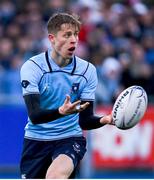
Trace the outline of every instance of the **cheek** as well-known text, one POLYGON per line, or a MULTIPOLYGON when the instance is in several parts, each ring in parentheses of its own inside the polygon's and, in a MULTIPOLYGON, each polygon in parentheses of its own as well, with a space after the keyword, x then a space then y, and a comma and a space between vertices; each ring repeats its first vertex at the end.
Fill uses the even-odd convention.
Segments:
POLYGON ((63 42, 59 43, 58 49, 59 48, 61 50, 65 47, 65 43, 63 42))
POLYGON ((66 45, 66 41, 58 41, 57 46, 56 44, 57 50, 62 51, 63 49, 63 47, 64 49, 66 45))

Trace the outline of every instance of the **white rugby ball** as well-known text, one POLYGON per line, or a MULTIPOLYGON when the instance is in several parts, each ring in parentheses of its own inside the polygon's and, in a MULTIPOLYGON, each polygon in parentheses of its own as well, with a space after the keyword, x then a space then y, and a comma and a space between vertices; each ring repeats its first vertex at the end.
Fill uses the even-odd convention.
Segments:
POLYGON ((131 86, 124 90, 118 97, 115 102, 112 111, 112 116, 114 125, 120 129, 128 129, 133 127, 141 120, 144 115, 145 111, 146 111, 148 102, 147 95, 144 89, 140 86, 131 86))

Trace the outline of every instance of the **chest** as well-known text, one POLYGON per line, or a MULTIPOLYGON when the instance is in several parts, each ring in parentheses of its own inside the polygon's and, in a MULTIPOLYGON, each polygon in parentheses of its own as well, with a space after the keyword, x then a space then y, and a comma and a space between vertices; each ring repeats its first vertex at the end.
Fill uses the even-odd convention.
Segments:
POLYGON ((72 103, 73 102, 80 98, 80 96, 87 82, 84 76, 77 74, 73 74, 73 75, 70 73, 58 71, 50 73, 48 73, 44 74, 39 84, 39 89, 41 97, 44 100, 48 100, 53 102, 59 102, 59 104, 63 103, 66 97, 66 94, 70 95, 71 99, 72 103))

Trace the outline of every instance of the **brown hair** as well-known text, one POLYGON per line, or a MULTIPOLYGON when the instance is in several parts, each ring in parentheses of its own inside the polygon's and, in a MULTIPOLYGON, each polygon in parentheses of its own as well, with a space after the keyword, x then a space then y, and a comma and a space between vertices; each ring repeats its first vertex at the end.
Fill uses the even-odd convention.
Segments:
POLYGON ((76 15, 72 15, 65 13, 56 13, 58 14, 53 14, 53 16, 51 16, 47 24, 48 33, 56 33, 61 29, 61 25, 64 24, 70 24, 75 26, 79 29, 77 30, 80 30, 81 23, 78 16, 76 15))

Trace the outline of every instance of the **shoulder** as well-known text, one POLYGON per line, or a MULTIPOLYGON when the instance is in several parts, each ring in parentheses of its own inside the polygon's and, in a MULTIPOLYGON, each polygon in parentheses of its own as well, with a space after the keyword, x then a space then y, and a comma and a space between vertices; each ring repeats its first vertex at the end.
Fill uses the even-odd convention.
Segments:
POLYGON ((31 60, 39 64, 42 63, 43 60, 45 60, 45 52, 43 52, 30 58, 29 60, 31 60))
POLYGON ((88 71, 88 69, 95 70, 96 69, 94 65, 86 60, 80 58, 76 56, 75 55, 76 59, 76 63, 77 69, 82 70, 84 70, 86 67, 88 71))
POLYGON ((22 65, 21 70, 21 71, 26 70, 31 71, 29 70, 34 70, 38 71, 36 70, 46 71, 47 67, 46 69, 45 56, 45 52, 41 53, 32 57, 29 59, 22 65))
POLYGON ((87 61, 76 56, 76 68, 79 73, 79 71, 82 72, 84 74, 90 73, 91 72, 95 72, 96 70, 95 66, 91 63, 87 61))

